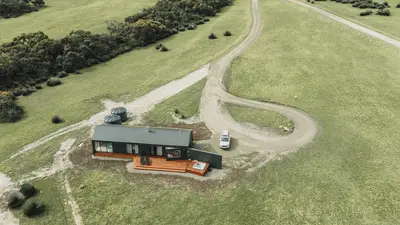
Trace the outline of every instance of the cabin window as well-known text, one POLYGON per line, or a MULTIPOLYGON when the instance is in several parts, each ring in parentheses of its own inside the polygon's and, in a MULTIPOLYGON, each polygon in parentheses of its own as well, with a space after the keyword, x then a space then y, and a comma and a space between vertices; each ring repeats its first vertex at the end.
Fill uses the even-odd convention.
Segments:
POLYGON ((95 142, 95 151, 98 152, 113 152, 113 148, 112 143, 100 142, 95 142))
POLYGON ((112 143, 106 143, 106 148, 107 152, 113 152, 113 148, 112 143))
POLYGON ((139 154, 139 149, 137 144, 128 144, 126 145, 127 151, 127 153, 132 154, 132 153, 135 154, 139 154))
POLYGON ((127 144, 127 153, 133 154, 132 153, 132 144, 127 144))
POLYGON ((174 159, 181 158, 181 150, 166 150, 167 154, 167 158, 170 159, 174 159))

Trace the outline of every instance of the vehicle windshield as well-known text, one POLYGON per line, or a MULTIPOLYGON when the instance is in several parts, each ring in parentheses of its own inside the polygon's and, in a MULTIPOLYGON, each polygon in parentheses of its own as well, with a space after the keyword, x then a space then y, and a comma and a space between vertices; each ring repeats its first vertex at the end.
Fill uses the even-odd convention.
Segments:
POLYGON ((225 141, 229 141, 228 137, 223 137, 222 136, 221 141, 227 142, 225 141))

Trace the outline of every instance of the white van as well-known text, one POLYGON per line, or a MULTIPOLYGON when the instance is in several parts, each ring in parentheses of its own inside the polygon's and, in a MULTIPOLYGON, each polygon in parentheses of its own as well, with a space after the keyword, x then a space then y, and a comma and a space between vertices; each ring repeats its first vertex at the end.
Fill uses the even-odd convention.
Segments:
POLYGON ((229 149, 230 147, 230 138, 229 131, 227 130, 223 130, 221 133, 220 140, 220 144, 219 144, 221 149, 229 149))

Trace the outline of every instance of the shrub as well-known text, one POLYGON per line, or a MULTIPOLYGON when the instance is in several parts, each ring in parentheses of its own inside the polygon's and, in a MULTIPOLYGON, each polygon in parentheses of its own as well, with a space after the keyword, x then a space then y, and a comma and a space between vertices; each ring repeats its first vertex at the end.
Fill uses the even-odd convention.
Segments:
POLYGON ((29 80, 28 82, 27 80, 27 84, 30 86, 35 86, 36 84, 37 83, 33 80, 29 80))
POLYGON ((68 72, 67 74, 65 71, 61 71, 57 73, 57 77, 59 78, 63 78, 68 76, 68 72))
POLYGON ((378 9, 376 14, 378 15, 385 16, 390 16, 390 10, 388 9, 378 9))
POLYGON ((10 122, 15 122, 21 119, 24 113, 23 109, 19 106, 16 104, 14 95, 8 92, 0 92, 0 121, 1 123, 10 122))
POLYGON ((349 0, 342 0, 342 4, 348 4, 349 2, 349 0))
POLYGON ((181 32, 182 32, 186 31, 185 27, 180 27, 177 29, 181 32))
POLYGON ((23 208, 23 212, 25 216, 30 217, 36 216, 42 214, 44 212, 45 208, 44 204, 40 203, 39 204, 33 201, 28 201, 24 204, 23 208))
POLYGON ((388 3, 389 2, 383 2, 383 5, 386 7, 390 7, 388 3))
POLYGON ((155 47, 158 51, 163 45, 161 43, 160 43, 156 45, 155 47))
POLYGON ((20 208, 25 202, 25 199, 23 194, 19 192, 15 192, 11 194, 8 200, 8 207, 12 209, 20 208))
POLYGON ((367 3, 363 3, 359 5, 358 8, 363 9, 369 8, 370 5, 367 3))
POLYGON ((204 18, 203 21, 206 22, 210 21, 210 19, 208 18, 204 18))
POLYGON ((42 89, 42 86, 38 85, 37 85, 34 87, 38 90, 42 89))
POLYGON ((57 116, 53 116, 51 120, 53 124, 54 123, 55 124, 63 122, 64 121, 60 118, 62 117, 57 116))
POLYGON ((213 33, 212 33, 207 37, 210 39, 217 39, 217 36, 213 33))
POLYGON ((36 190, 34 186, 28 183, 23 183, 25 184, 22 184, 20 188, 20 192, 26 197, 24 198, 29 198, 34 196, 36 194, 36 190))
MULTIPOLYGON (((315 3, 314 0, 312 0, 311 3, 314 4, 315 3)), ((335 0, 338 1, 340 0, 335 0)))
POLYGON ((21 96, 21 89, 20 88, 16 88, 15 90, 14 88, 13 95, 16 97, 21 96))
POLYGON ((310 2, 310 0, 307 0, 307 2, 310 2))
POLYGON ((81 74, 82 73, 78 70, 77 70, 73 73, 77 74, 81 74))
POLYGON ((20 91, 22 96, 29 96, 27 95, 31 94, 31 91, 30 93, 28 88, 22 88, 20 91))
POLYGON ((224 34, 224 36, 232 36, 231 32, 229 31, 225 31, 224 34))
POLYGON ((56 86, 62 84, 61 80, 54 78, 52 78, 48 80, 46 84, 51 87, 56 86))
POLYGON ((164 46, 163 45, 160 49, 161 52, 166 52, 170 50, 166 47, 164 46))
POLYGON ((400 2, 396 7, 396 8, 400 8, 400 2))
POLYGON ((189 30, 195 30, 196 29, 196 25, 192 24, 191 24, 186 28, 189 30))
POLYGON ((370 10, 366 10, 368 11, 364 11, 360 13, 360 16, 367 16, 372 14, 372 11, 370 10))

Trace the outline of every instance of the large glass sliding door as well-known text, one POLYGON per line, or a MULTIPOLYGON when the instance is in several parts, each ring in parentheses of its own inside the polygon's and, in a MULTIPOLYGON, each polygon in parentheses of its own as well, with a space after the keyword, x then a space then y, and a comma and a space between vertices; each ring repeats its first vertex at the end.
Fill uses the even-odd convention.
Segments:
POLYGON ((137 144, 126 144, 127 153, 132 154, 139 154, 139 149, 137 144))

